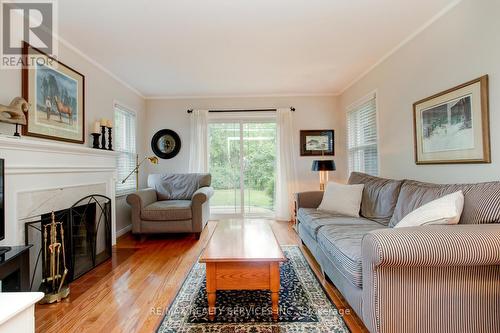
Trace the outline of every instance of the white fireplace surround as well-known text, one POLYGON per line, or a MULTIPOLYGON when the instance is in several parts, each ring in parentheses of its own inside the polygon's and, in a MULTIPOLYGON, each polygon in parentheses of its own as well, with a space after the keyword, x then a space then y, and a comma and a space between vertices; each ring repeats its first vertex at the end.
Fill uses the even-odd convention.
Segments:
POLYGON ((5 159, 5 214, 6 222, 5 239, 0 242, 0 246, 24 245, 24 224, 27 218, 49 212, 68 208, 79 199, 91 194, 100 194, 109 197, 112 201, 112 244, 116 243, 115 185, 116 179, 116 153, 112 151, 94 149, 81 145, 64 143, 26 138, 0 137, 0 158, 5 159))

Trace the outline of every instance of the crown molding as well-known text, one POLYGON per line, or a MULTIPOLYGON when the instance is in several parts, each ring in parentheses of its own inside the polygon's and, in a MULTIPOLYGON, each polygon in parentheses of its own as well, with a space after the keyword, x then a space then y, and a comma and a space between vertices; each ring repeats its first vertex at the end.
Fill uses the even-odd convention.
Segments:
POLYGON ((339 91, 337 95, 341 95, 344 93, 380 65, 386 60, 407 44, 414 39, 434 23, 458 5, 462 0, 456 0, 449 4, 407 37, 395 47, 387 53, 381 58, 358 76, 352 81, 339 91))
POLYGON ((169 95, 161 96, 163 95, 153 96, 146 96, 145 99, 148 100, 167 100, 190 99, 217 99, 240 98, 275 98, 298 97, 334 97, 338 96, 338 93, 286 93, 282 94, 259 94, 237 95, 185 95, 187 96, 179 95, 169 95))
POLYGON ((57 40, 66 47, 83 58, 103 72, 125 87, 133 92, 141 98, 145 99, 145 96, 138 90, 129 84, 109 70, 104 66, 92 58, 72 44, 60 36, 56 36, 57 40))

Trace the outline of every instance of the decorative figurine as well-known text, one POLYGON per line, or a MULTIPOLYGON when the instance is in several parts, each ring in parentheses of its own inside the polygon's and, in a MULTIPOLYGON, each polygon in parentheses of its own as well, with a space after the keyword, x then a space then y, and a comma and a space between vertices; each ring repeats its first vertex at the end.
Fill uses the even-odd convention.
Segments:
POLYGON ((28 102, 24 98, 20 97, 15 97, 12 101, 9 106, 4 105, 0 105, 0 121, 2 122, 14 124, 16 125, 16 129, 14 135, 15 136, 20 137, 18 129, 18 125, 26 125, 27 123, 26 117, 25 113, 28 112, 30 106, 28 102))

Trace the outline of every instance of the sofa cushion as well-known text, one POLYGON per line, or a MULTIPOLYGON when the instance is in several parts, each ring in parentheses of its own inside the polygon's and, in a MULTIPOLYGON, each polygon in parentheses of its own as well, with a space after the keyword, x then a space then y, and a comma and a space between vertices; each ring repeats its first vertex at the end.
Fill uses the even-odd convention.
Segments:
POLYGON ((462 191, 457 191, 459 192, 452 193, 421 206, 407 215, 393 227, 396 228, 422 226, 440 224, 447 224, 451 225, 458 224, 463 209, 464 199, 462 191))
POLYGON ((188 220, 192 218, 191 201, 189 200, 168 200, 164 201, 158 201, 143 208, 141 214, 142 219, 146 220, 155 221, 161 221, 188 220))
POLYGON ((297 214, 297 218, 304 228, 314 240, 317 240, 317 234, 321 227, 329 225, 377 225, 380 229, 381 225, 373 221, 363 218, 348 217, 322 211, 312 208, 300 208, 297 214))
POLYGON ((388 228, 378 223, 368 225, 330 225, 322 227, 319 231, 317 238, 320 248, 327 254, 328 258, 335 266, 351 283, 359 288, 362 288, 362 272, 361 249, 361 244, 363 236, 369 232, 375 230, 388 228))
POLYGON ((148 176, 148 187, 155 189, 159 200, 190 200, 195 192, 201 187, 210 186, 211 180, 211 174, 199 174, 193 173, 191 174, 152 174, 148 176))
POLYGON ((404 181, 386 179, 372 176, 362 173, 352 172, 349 179, 349 184, 364 184, 361 206, 361 216, 383 224, 388 225, 396 206, 401 186, 404 181))
POLYGON ((346 185, 333 182, 328 182, 321 202, 318 208, 318 210, 354 217, 359 217, 360 208, 364 184, 346 185))
POLYGON ((464 224, 500 223, 500 182, 492 182, 472 184, 435 184, 406 180, 402 185, 395 211, 389 225, 394 226, 402 220, 406 215, 427 203, 444 196, 461 190, 464 195, 464 205, 462 215, 459 223, 464 224))

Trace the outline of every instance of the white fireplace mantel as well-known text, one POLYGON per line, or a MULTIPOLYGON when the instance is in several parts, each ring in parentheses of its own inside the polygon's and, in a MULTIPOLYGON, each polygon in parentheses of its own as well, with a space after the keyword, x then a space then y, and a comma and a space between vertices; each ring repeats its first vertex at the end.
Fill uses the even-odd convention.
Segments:
POLYGON ((0 333, 17 332, 35 332, 35 304, 43 298, 44 294, 41 292, 2 292, 0 295, 0 333))
POLYGON ((33 201, 37 198, 44 198, 38 212, 46 213, 53 209, 62 209, 61 205, 65 205, 67 209, 71 204, 61 202, 65 199, 92 194, 100 194, 108 196, 112 201, 112 239, 114 245, 116 237, 115 203, 116 162, 117 152, 90 148, 82 145, 65 143, 27 138, 0 137, 0 158, 5 159, 5 197, 6 239, 0 242, 1 246, 24 244, 24 218, 29 217, 32 211, 26 211, 26 207, 38 207, 36 202, 19 202, 28 198, 33 201), (85 191, 96 191, 97 189, 103 193, 85 193, 85 191), (63 195, 59 194, 63 191, 63 195))

